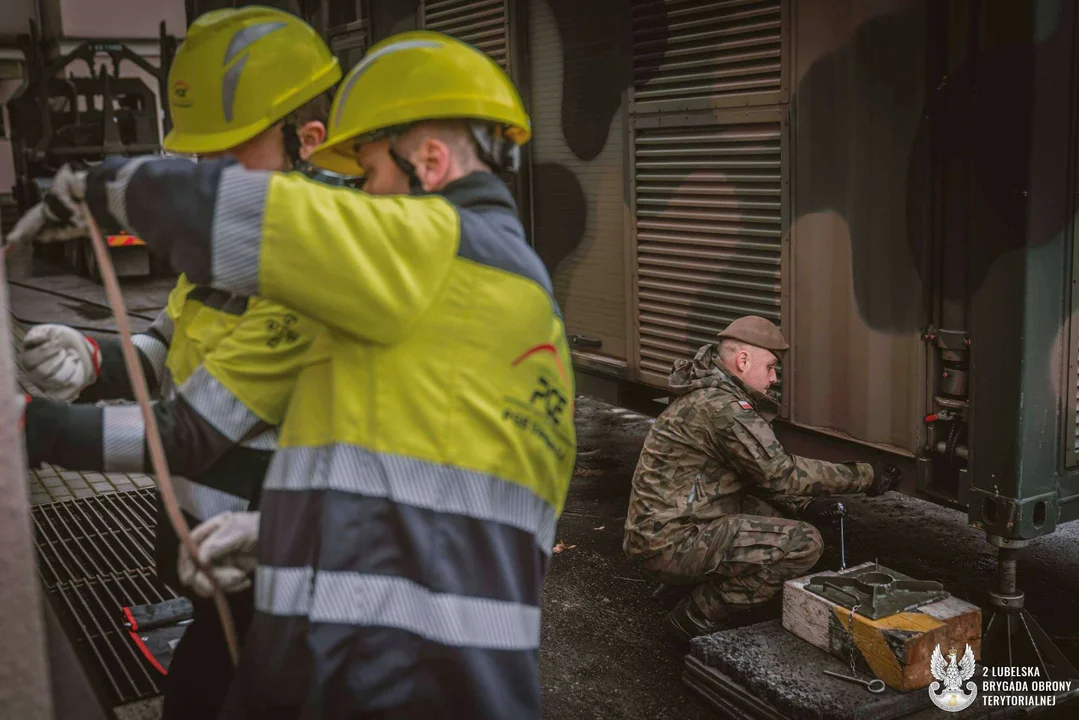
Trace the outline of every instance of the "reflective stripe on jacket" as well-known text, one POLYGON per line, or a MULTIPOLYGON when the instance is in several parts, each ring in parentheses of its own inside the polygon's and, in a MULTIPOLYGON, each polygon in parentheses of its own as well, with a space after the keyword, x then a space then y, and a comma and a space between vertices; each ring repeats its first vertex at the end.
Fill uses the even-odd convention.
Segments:
POLYGON ((289 707, 305 717, 353 717, 377 711, 396 717, 539 718, 538 655, 541 587, 575 459, 572 368, 567 342, 546 270, 527 243, 508 192, 495 176, 476 172, 436 195, 376 197, 343 188, 328 188, 294 174, 253 173, 227 160, 195 164, 157 159, 122 173, 123 161, 110 160, 89 172, 88 196, 95 215, 122 217, 157 251, 170 252, 173 263, 199 282, 277 300, 323 324, 329 333, 329 362, 308 367, 300 379, 320 391, 316 403, 303 392, 294 393, 263 495, 255 617, 226 717, 251 717, 289 707), (166 237, 156 228, 182 228, 166 237))

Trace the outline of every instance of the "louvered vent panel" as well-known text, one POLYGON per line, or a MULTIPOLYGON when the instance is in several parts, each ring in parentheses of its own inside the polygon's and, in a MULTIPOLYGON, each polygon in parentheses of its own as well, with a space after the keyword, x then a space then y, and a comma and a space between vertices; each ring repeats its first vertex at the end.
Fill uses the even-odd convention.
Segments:
POLYGON ((633 11, 633 62, 635 111, 656 109, 648 106, 661 101, 681 101, 780 91, 781 85, 781 0, 635 0, 633 11))
POLYGON ((427 0, 424 4, 424 25, 426 29, 441 32, 473 45, 493 58, 504 70, 509 71, 508 61, 506 0, 427 0))
POLYGON ((636 219, 641 369, 666 376, 676 359, 691 357, 700 346, 715 341, 716 333, 736 318, 754 313, 781 323, 781 124, 775 123, 703 126, 673 129, 638 128, 635 139, 636 219))

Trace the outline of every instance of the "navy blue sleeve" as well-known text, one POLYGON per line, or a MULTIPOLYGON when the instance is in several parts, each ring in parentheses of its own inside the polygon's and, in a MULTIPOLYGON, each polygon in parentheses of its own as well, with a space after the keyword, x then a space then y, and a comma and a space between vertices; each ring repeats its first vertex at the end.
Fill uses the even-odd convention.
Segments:
MULTIPOLYGON (((92 403, 102 400, 134 400, 134 395, 123 356, 119 337, 96 338, 101 355, 98 379, 79 394, 79 402, 92 403)), ((159 384, 158 371, 149 357, 142 350, 136 349, 151 394, 157 390, 159 384)))
POLYGON ((48 399, 34 398, 27 405, 25 411, 25 437, 28 466, 33 469, 44 463, 56 464, 71 470, 103 470, 103 427, 102 408, 86 404, 69 404, 48 399))
POLYGON ((186 274, 195 284, 211 284, 211 247, 214 216, 221 176, 226 168, 238 162, 233 158, 224 158, 196 163, 186 159, 142 157, 134 159, 110 158, 90 169, 87 175, 87 204, 97 221, 109 221, 131 231, 144 241, 153 253, 169 259, 175 269, 186 274))
MULTIPOLYGON (((134 405, 100 407, 89 404, 72 404, 34 397, 27 405, 25 413, 25 435, 28 464, 32 469, 47 463, 78 471, 119 472, 153 472, 145 437, 145 430, 140 408, 134 405)), ((172 401, 153 403, 153 409, 170 473, 192 478, 199 477, 236 445, 227 438, 180 397, 172 401)))

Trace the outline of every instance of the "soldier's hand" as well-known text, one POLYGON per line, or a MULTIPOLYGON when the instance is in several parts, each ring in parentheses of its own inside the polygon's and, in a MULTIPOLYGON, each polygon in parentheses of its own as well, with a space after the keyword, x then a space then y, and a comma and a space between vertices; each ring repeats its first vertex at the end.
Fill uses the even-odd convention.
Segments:
POLYGON ((865 491, 867 496, 874 497, 882 494, 898 487, 902 479, 902 473, 897 467, 891 464, 879 463, 872 464, 874 475, 873 481, 865 491))
POLYGON ((840 518, 846 516, 847 512, 845 505, 841 502, 832 498, 814 498, 798 513, 801 519, 813 524, 837 523, 840 518))

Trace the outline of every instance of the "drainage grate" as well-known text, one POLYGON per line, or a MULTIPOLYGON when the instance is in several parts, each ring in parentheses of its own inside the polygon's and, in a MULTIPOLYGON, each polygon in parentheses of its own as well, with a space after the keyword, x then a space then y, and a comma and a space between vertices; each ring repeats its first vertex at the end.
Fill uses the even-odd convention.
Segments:
POLYGON ((160 602, 178 596, 158 579, 154 570, 153 547, 156 522, 154 510, 156 491, 149 489, 97 496, 36 506, 32 510, 38 554, 38 569, 46 592, 58 599, 57 610, 68 617, 78 629, 77 641, 96 662, 112 704, 116 706, 160 694, 161 675, 152 669, 135 646, 124 627, 123 606, 160 602))

